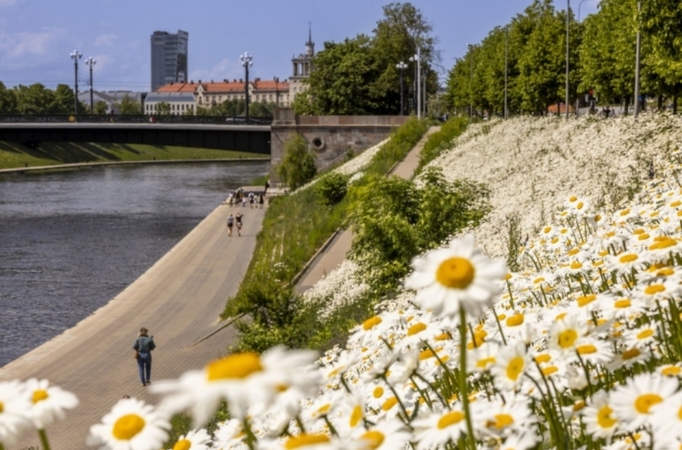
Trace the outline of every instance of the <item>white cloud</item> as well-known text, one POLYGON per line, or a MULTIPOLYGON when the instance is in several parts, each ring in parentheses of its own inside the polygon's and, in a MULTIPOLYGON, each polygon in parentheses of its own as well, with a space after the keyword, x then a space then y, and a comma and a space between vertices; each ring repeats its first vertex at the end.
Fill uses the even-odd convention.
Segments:
POLYGON ((231 60, 226 58, 220 61, 215 65, 209 69, 204 69, 190 70, 189 79, 195 81, 201 80, 204 81, 208 81, 212 80, 217 81, 221 81, 224 79, 235 79, 244 78, 244 70, 239 62, 231 60))
POLYGON ((55 41, 65 35, 65 31, 60 29, 51 29, 33 32, 0 33, 0 52, 9 58, 17 58, 28 55, 47 55, 49 52, 49 47, 55 43, 55 41))
POLYGON ((95 46, 101 46, 99 45, 107 46, 111 45, 115 42, 114 41, 118 39, 118 36, 114 34, 105 34, 107 35, 103 35, 96 37, 95 42, 95 46))

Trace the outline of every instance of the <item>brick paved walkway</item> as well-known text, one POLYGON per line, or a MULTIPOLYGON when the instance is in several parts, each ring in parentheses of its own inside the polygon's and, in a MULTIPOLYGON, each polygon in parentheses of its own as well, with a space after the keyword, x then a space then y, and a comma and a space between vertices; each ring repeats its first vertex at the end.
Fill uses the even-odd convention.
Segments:
MULTIPOLYGON (((158 345, 153 354, 152 380, 173 379, 190 369, 199 369, 209 361, 220 356, 235 337, 233 327, 226 327, 200 343, 192 345, 226 324, 217 322, 228 297, 236 293, 250 260, 266 209, 255 209, 222 205, 217 208, 168 253, 136 281, 106 305, 66 332, 0 369, 0 380, 37 378, 48 378, 52 383, 76 394, 82 404, 67 414, 67 420, 46 427, 53 450, 75 450, 87 448, 85 441, 90 426, 99 422, 117 400, 126 395, 155 403, 155 398, 139 381, 131 347, 141 326, 147 327, 158 345), (244 215, 243 236, 228 237, 225 224, 227 215, 240 210, 244 215)), ((17 449, 40 445, 36 434, 21 442, 17 449)))

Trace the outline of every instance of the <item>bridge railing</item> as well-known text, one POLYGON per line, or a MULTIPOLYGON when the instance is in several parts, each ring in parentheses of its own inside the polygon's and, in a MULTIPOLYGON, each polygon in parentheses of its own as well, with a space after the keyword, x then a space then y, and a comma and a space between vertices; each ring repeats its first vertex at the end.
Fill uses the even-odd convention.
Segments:
POLYGON ((248 123, 244 116, 195 116, 173 115, 161 115, 157 116, 149 115, 121 115, 115 114, 97 115, 79 114, 78 116, 68 115, 6 115, 0 114, 0 123, 67 123, 71 122, 86 123, 141 123, 182 124, 193 124, 232 125, 236 124, 245 125, 269 125, 273 122, 273 117, 249 117, 248 123))

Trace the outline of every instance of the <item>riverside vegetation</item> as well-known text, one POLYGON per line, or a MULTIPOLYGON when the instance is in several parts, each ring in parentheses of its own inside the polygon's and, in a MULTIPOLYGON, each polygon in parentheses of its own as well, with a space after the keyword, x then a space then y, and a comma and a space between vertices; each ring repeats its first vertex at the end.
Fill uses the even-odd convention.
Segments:
POLYGON ((141 144, 75 143, 66 143, 46 142, 30 147, 16 143, 0 142, 0 169, 6 169, 30 166, 45 166, 76 163, 103 163, 107 162, 142 161, 198 160, 225 159, 255 158, 267 160, 269 155, 232 151, 169 146, 154 146, 141 144))

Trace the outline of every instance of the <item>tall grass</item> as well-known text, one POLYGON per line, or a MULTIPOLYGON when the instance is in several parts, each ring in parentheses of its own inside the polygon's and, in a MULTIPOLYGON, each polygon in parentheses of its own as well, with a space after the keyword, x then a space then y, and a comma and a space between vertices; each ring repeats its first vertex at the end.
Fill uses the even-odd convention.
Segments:
POLYGON ((419 163, 416 173, 421 172, 425 165, 439 156, 443 152, 452 147, 453 140, 464 132, 469 124, 468 118, 464 117, 453 117, 441 125, 440 130, 430 135, 421 152, 419 163))

